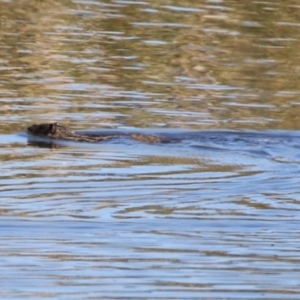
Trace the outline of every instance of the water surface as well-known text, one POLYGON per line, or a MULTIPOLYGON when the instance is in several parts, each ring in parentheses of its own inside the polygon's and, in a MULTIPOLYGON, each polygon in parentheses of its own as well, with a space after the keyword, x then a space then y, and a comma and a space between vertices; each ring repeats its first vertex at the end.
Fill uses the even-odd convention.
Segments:
POLYGON ((43 298, 50 299, 297 299, 299 294, 299 174, 300 154, 299 113, 298 4, 292 1, 246 1, 176 1, 96 1, 32 2, 0 1, 0 158, 1 162, 0 189, 1 210, 0 231, 1 299, 43 298), (76 130, 107 131, 161 133, 178 137, 178 143, 148 144, 122 139, 95 144, 64 142, 36 144, 29 141, 25 130, 30 124, 58 121, 76 130))

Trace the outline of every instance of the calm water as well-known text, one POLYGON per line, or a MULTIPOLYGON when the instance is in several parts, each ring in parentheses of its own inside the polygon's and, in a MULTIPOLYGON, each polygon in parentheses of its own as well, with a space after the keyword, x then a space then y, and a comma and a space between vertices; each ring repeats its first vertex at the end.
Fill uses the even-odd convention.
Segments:
POLYGON ((293 1, 165 1, 0 1, 0 161, 0 214, 0 295, 2 299, 299 299, 300 199, 299 175, 300 167, 300 96, 299 19, 300 5, 293 1), (57 121, 77 130, 114 130, 159 133, 177 137, 180 141, 163 144, 146 144, 126 139, 113 140, 98 144, 62 142, 51 146, 31 143, 25 131, 30 124, 57 121))

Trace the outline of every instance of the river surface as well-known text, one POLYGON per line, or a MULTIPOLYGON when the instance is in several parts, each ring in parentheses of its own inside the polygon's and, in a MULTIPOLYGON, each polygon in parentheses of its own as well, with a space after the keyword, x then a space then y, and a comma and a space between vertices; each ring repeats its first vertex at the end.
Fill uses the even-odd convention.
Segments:
POLYGON ((294 1, 224 1, 220 0, 178 1, 82 1, 0 1, 0 239, 0 299, 300 299, 300 179, 300 56, 299 21, 300 5, 294 1), (134 131, 175 137, 172 142, 148 144, 124 138, 97 143, 34 140, 26 134, 26 127, 55 120, 73 129, 91 133, 124 132, 134 131))

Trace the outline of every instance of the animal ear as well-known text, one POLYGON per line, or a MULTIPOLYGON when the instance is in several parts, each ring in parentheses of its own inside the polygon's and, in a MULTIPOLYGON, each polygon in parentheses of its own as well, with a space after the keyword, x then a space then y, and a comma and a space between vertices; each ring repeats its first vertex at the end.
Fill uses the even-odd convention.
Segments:
POLYGON ((50 127, 49 130, 50 128, 50 133, 53 134, 57 133, 56 132, 58 123, 56 122, 54 123, 50 123, 50 127))

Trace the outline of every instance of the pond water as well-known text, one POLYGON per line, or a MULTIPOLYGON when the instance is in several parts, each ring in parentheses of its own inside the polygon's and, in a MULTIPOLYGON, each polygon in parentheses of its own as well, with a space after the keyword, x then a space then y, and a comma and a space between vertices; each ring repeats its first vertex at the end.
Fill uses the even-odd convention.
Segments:
POLYGON ((299 299, 300 200, 299 174, 300 168, 300 91, 299 87, 300 59, 298 54, 300 5, 294 1, 224 1, 220 0, 180 1, 96 1, 0 1, 0 157, 1 163, 0 186, 0 267, 0 299, 299 299), (176 137, 176 142, 148 144, 124 138, 95 143, 54 141, 50 143, 33 143, 25 132, 28 125, 58 121, 73 129, 101 133, 114 130, 158 134, 176 137))

